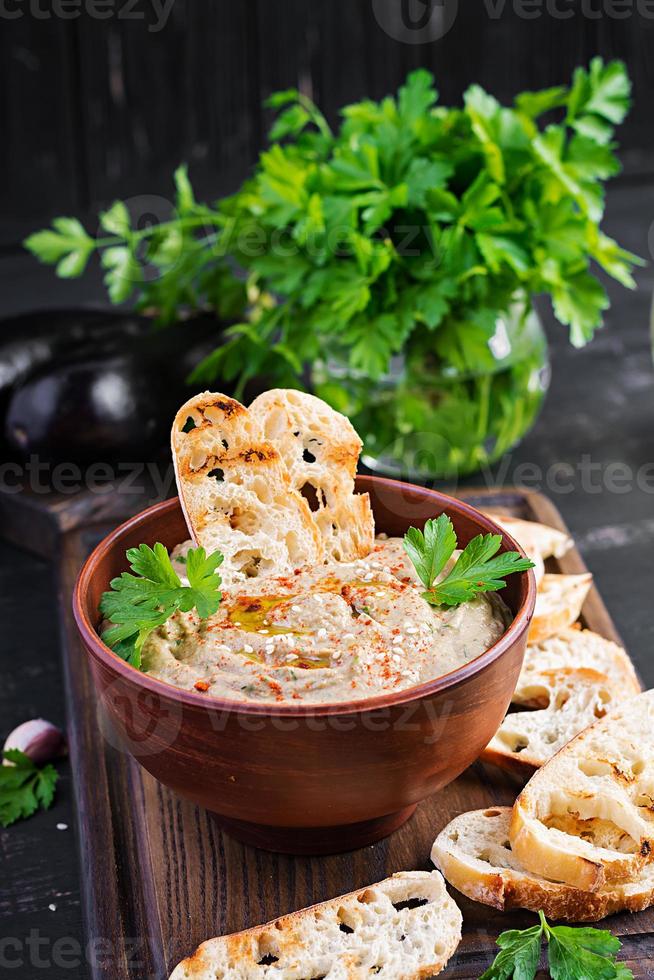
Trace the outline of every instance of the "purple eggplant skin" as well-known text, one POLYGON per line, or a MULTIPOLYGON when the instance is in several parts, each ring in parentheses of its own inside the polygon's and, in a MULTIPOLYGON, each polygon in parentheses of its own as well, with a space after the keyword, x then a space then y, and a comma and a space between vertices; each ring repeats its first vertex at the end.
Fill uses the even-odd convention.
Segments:
POLYGON ((0 319, 0 414, 5 412, 12 390, 42 365, 76 352, 82 345, 105 346, 112 345, 116 349, 152 332, 152 323, 149 318, 135 314, 98 309, 79 309, 43 310, 0 319))
POLYGON ((81 463, 95 461, 149 461, 166 442, 174 407, 169 378, 154 364, 148 367, 127 354, 119 355, 61 363, 38 371, 15 391, 10 401, 5 427, 6 438, 12 448, 25 457, 34 454, 47 461, 81 463))
POLYGON ((78 346, 75 352, 50 361, 31 373, 12 393, 7 407, 4 430, 10 449, 20 456, 28 457, 34 454, 49 462, 149 461, 168 444, 170 425, 179 406, 199 389, 199 385, 188 386, 187 379, 192 368, 220 343, 224 326, 208 314, 161 330, 150 325, 146 336, 120 337, 118 347, 112 338, 88 340, 78 346))

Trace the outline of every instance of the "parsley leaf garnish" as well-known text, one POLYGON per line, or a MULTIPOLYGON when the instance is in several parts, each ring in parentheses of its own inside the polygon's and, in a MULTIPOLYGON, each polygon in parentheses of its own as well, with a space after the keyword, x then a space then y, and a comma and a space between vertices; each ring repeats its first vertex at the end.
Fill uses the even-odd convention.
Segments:
POLYGON ((40 768, 24 753, 17 749, 8 749, 3 752, 4 759, 13 764, 9 766, 0 765, 0 826, 7 827, 20 819, 28 818, 40 808, 49 809, 53 801, 58 774, 53 765, 48 764, 40 768))
POLYGON ((551 980, 633 980, 633 972, 623 964, 616 962, 615 957, 621 946, 620 940, 609 931, 588 927, 550 926, 543 913, 539 911, 540 924, 525 930, 510 930, 502 933, 496 941, 501 950, 489 969, 485 971, 479 980, 534 980, 538 967, 542 938, 546 939, 551 980))
POLYGON ((428 591, 422 595, 432 605, 456 606, 473 598, 479 593, 498 590, 506 586, 505 576, 534 567, 532 562, 523 558, 516 552, 507 552, 497 555, 502 541, 501 535, 478 535, 469 542, 445 577, 436 581, 457 548, 457 538, 450 518, 442 513, 438 518, 427 520, 423 532, 411 526, 404 537, 404 547, 421 581, 428 591))
POLYGON ((216 570, 223 560, 223 555, 216 551, 208 557, 202 547, 188 550, 185 563, 189 586, 183 585, 172 565, 167 549, 159 542, 152 548, 145 544, 125 552, 133 574, 126 572, 111 581, 111 591, 104 592, 100 604, 101 613, 113 624, 103 632, 102 639, 116 653, 135 667, 140 668, 142 647, 151 631, 164 623, 178 610, 188 612, 195 608, 202 620, 217 612, 222 596, 220 589, 221 579, 216 570))

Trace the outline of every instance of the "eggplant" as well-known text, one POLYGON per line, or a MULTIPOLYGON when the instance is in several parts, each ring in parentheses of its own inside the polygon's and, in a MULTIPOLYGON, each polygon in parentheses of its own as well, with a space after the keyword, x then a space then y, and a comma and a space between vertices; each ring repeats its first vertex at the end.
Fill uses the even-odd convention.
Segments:
POLYGON ((10 447, 22 456, 36 455, 49 462, 147 461, 168 443, 170 424, 180 404, 198 389, 187 385, 188 374, 221 340, 222 326, 213 316, 200 316, 169 328, 159 329, 149 326, 148 334, 123 337, 118 352, 113 338, 92 338, 77 346, 74 356, 66 352, 33 372, 12 392, 6 414, 5 435, 10 447))
POLYGON ((78 351, 82 345, 107 347, 112 344, 114 350, 136 338, 145 337, 152 329, 151 319, 137 315, 95 309, 40 310, 0 320, 0 415, 5 413, 12 390, 42 365, 78 351))
POLYGON ((165 444, 174 408, 169 381, 156 364, 148 366, 138 362, 128 354, 66 362, 38 371, 12 395, 7 415, 5 433, 11 446, 25 456, 36 454, 42 459, 52 462, 129 461, 134 460, 147 461, 165 444))

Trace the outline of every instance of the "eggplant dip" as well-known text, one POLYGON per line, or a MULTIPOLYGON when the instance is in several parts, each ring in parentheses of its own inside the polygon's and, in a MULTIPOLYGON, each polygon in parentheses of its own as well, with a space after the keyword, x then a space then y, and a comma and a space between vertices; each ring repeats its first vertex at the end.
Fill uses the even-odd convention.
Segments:
MULTIPOLYGON (((201 620, 196 611, 178 612, 150 634, 143 647, 143 671, 181 689, 200 691, 217 698, 240 701, 322 703, 364 699, 409 688, 447 673, 482 654, 502 636, 513 617, 496 592, 483 593, 458 607, 432 606, 423 598, 424 588, 399 539, 380 537, 367 557, 348 562, 333 562, 297 570, 286 576, 256 578, 224 589, 218 612, 201 620)), ((192 545, 188 541, 172 551, 173 566, 183 582, 185 575, 184 556, 192 545)))

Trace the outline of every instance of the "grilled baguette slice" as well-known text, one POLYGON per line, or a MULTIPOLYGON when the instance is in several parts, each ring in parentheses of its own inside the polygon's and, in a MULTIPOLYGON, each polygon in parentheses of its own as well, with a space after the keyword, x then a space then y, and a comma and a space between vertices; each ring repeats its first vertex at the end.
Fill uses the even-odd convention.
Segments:
POLYGON ((367 556, 374 544, 374 523, 368 494, 354 494, 354 481, 362 442, 349 420, 315 396, 295 390, 278 389, 264 392, 250 404, 249 412, 261 422, 265 439, 276 447, 289 470, 292 486, 309 500, 313 518, 321 534, 326 556, 338 561, 350 561, 367 556))
MULTIPOLYGON (((548 706, 539 710, 515 712, 507 714, 496 734, 481 755, 482 760, 528 776, 533 770, 542 766, 568 742, 584 729, 606 714, 609 705, 620 700, 621 690, 613 687, 605 674, 586 668, 561 667, 557 669, 540 672, 534 680, 539 692, 548 691, 548 706)), ((623 698, 635 692, 629 691, 623 698)))
POLYGON ((515 802, 510 825, 510 841, 515 855, 526 870, 590 891, 597 891, 615 883, 633 879, 653 857, 654 835, 654 691, 649 691, 618 704, 604 717, 579 734, 534 774, 515 802))
POLYGON ((365 980, 418 980, 440 974, 461 940, 461 913, 447 892, 440 872, 400 872, 380 883, 283 917, 265 925, 206 942, 191 956, 176 967, 170 980, 291 980, 319 977, 329 980, 365 980), (407 907, 405 903, 415 903, 419 907, 407 907))
POLYGON ((569 668, 587 668, 604 674, 610 683, 613 699, 635 695, 641 691, 641 686, 629 656, 624 649, 606 638, 589 630, 583 630, 572 627, 540 643, 528 646, 519 679, 511 703, 534 708, 545 708, 551 702, 551 689, 548 680, 550 673, 569 668), (548 675, 544 680, 540 677, 544 672, 548 675))
POLYGON ((534 614, 528 635, 528 644, 540 643, 572 625, 580 615, 582 607, 592 585, 592 575, 588 573, 569 575, 545 574, 539 584, 534 614))
POLYGON ((512 703, 540 710, 511 712, 506 716, 500 728, 480 757, 484 760, 526 775, 542 765, 570 740, 599 717, 604 717, 610 705, 638 694, 641 688, 632 664, 626 652, 616 644, 592 632, 571 628, 539 645, 528 647, 512 703))
POLYGON ((567 884, 552 881, 524 870, 511 849, 509 838, 511 807, 497 807, 464 813, 452 820, 439 834, 433 846, 431 858, 450 884, 472 900, 503 910, 522 908, 543 912, 550 919, 578 922, 595 921, 621 911, 641 911, 654 904, 654 864, 646 865, 632 881, 595 892, 584 891, 567 884))
POLYGON ((534 556, 544 559, 551 557, 561 558, 572 546, 573 542, 570 536, 559 530, 534 521, 529 521, 488 511, 488 516, 511 535, 521 546, 527 555, 533 560, 534 556))
POLYGON ((190 399, 178 411, 172 427, 172 452, 181 503, 193 538, 208 551, 220 550, 225 557, 220 573, 225 584, 267 574, 281 575, 301 566, 321 561, 323 557, 322 543, 307 502, 292 486, 288 471, 276 448, 264 439, 260 421, 238 402, 222 394, 204 392, 190 399))

